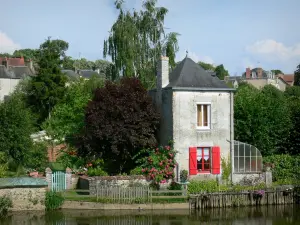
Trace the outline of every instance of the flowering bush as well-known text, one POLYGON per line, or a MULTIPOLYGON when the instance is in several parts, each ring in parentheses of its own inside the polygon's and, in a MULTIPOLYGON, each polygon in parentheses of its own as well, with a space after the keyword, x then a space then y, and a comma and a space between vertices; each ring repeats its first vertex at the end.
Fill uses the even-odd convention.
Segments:
POLYGON ((71 148, 66 148, 61 150, 58 160, 58 162, 62 163, 65 166, 63 167, 68 167, 72 169, 73 171, 80 168, 84 166, 84 164, 85 160, 77 155, 77 151, 75 149, 71 148))
POLYGON ((143 153, 149 154, 145 157, 138 161, 143 164, 142 165, 142 172, 148 179, 152 181, 153 185, 157 187, 158 188, 161 183, 166 183, 169 179, 173 179, 174 177, 174 170, 176 163, 175 157, 177 152, 173 149, 173 145, 168 145, 166 146, 161 146, 143 150, 143 151, 140 152, 143 153))
POLYGON ((253 197, 255 200, 259 200, 264 196, 265 192, 264 190, 256 190, 258 191, 254 191, 253 196, 253 197))

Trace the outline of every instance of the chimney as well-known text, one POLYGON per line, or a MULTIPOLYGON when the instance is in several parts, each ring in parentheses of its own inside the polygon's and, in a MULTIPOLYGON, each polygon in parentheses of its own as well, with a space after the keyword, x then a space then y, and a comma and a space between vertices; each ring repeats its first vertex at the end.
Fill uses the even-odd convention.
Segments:
POLYGON ((246 79, 250 79, 251 77, 251 70, 248 66, 248 68, 246 68, 246 79))
POLYGON ((262 78, 262 71, 263 73, 262 68, 257 68, 257 76, 258 78, 262 78))
POLYGON ((166 87, 169 83, 169 58, 162 55, 158 63, 157 70, 157 76, 156 95, 156 106, 159 108, 161 108, 162 100, 162 88, 166 87))
POLYGON ((157 76, 157 88, 162 88, 166 87, 169 83, 169 58, 164 56, 161 56, 161 58, 159 62, 158 61, 157 76))
POLYGON ((20 59, 20 62, 19 62, 22 67, 23 65, 24 67, 25 63, 23 55, 20 59))

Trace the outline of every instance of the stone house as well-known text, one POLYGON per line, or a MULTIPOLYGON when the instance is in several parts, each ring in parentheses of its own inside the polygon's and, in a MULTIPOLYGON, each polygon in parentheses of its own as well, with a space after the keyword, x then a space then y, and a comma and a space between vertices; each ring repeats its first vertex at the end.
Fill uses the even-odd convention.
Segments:
POLYGON ((221 158, 228 159, 233 148, 233 93, 234 89, 227 86, 225 82, 220 80, 213 74, 206 71, 191 59, 187 57, 169 74, 169 59, 162 56, 158 65, 157 78, 157 86, 155 90, 151 90, 150 94, 161 114, 161 124, 159 136, 161 144, 166 145, 170 139, 174 141, 174 147, 178 152, 177 157, 178 167, 176 173, 178 178, 180 170, 188 170, 191 178, 204 179, 209 179, 214 178, 221 173, 221 158))

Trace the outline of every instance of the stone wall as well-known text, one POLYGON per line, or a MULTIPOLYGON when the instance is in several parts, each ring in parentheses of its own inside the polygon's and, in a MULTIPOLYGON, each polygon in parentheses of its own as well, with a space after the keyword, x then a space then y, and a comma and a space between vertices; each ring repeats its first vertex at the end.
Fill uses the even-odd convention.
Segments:
POLYGON ((233 176, 233 183, 236 184, 246 185, 250 185, 250 186, 254 184, 254 185, 258 183, 265 183, 267 187, 271 187, 272 185, 272 175, 271 171, 266 171, 268 172, 256 173, 234 173, 233 176))
POLYGON ((0 196, 7 196, 11 198, 13 204, 13 208, 11 208, 12 211, 29 210, 45 210, 45 198, 46 188, 44 187, 38 187, 24 188, 20 187, 22 188, 4 188, 0 189, 0 196))

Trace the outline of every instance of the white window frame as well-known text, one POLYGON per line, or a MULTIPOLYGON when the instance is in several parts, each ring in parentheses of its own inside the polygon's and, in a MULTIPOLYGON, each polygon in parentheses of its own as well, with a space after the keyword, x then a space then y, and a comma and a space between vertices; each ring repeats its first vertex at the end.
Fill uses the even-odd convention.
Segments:
MULTIPOLYGON (((211 102, 197 102, 196 105, 196 126, 198 130, 210 130, 211 128, 211 102), (208 119, 208 125, 206 126, 198 126, 198 106, 201 105, 203 110, 203 105, 208 105, 208 113, 207 111, 208 119)), ((202 116, 202 124, 204 124, 203 121, 203 113, 202 116)))

